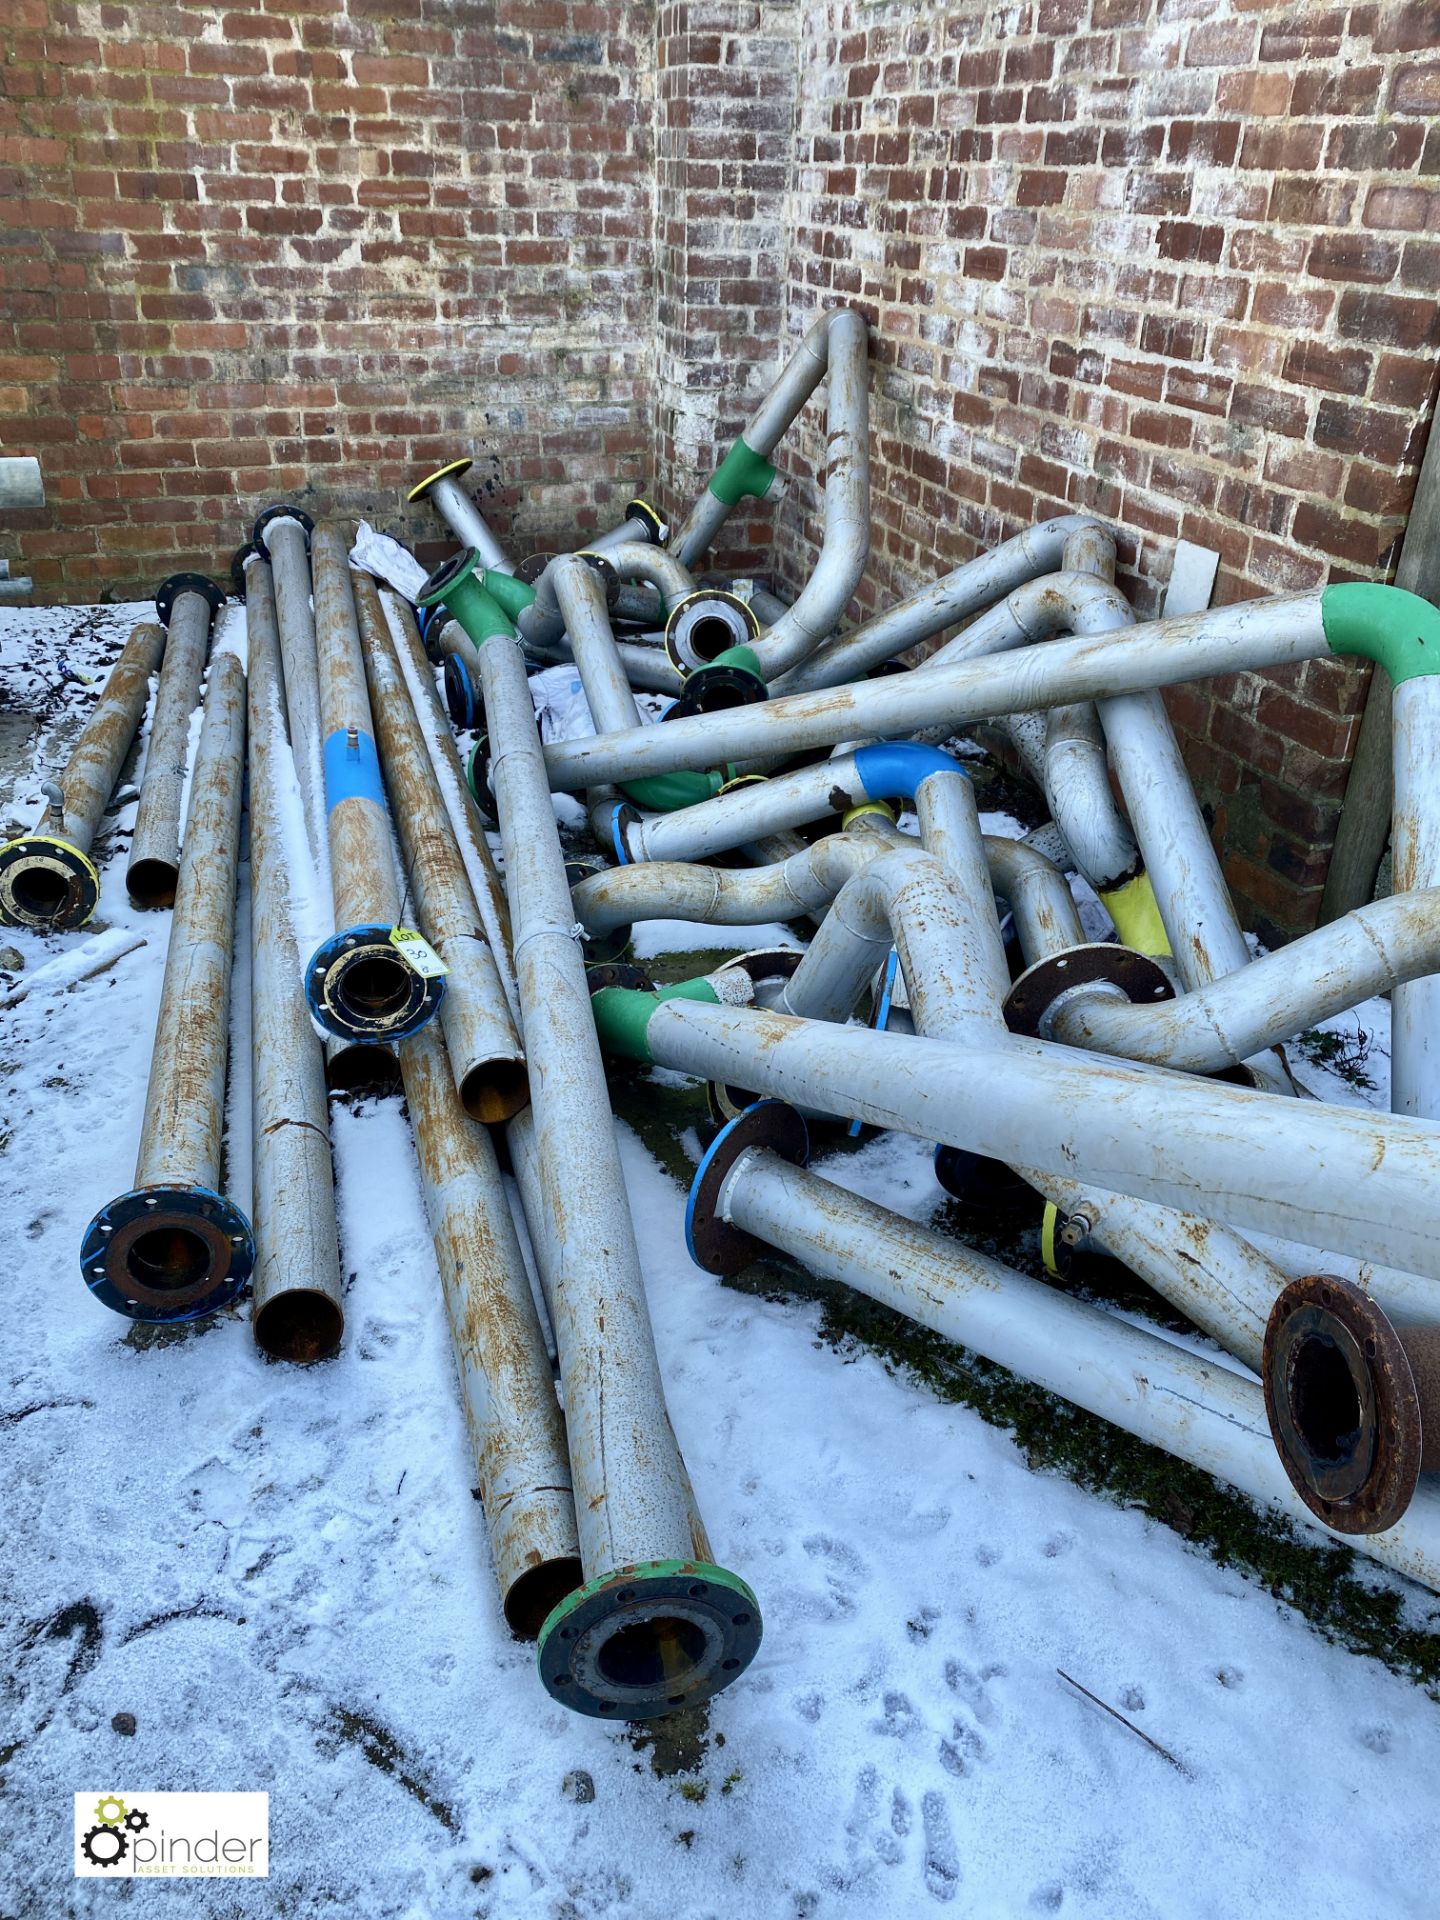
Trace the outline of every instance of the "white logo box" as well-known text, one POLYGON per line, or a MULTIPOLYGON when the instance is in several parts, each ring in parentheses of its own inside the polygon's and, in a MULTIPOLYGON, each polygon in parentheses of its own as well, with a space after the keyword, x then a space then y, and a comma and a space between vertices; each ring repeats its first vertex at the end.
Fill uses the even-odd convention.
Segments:
POLYGON ((205 1877, 268 1877, 268 1792, 149 1792, 142 1789, 115 1788, 74 1794, 74 1869, 77 1876, 99 1878, 207 1876, 205 1877), (101 1810, 114 1816, 118 1803, 126 1817, 106 1823, 97 1818, 101 1810))

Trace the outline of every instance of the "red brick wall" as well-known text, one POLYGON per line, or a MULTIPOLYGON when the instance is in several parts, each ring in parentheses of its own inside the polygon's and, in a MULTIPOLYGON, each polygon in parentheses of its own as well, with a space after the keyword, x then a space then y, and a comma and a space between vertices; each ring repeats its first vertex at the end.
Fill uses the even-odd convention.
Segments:
POLYGON ((438 461, 473 450, 487 514, 522 550, 569 538, 646 484, 651 462, 650 408, 653 19, 644 8, 550 0, 258 0, 236 9, 6 0, 0 130, 0 446, 41 455, 51 506, 6 528, 46 599, 142 593, 175 567, 222 568, 261 505, 279 494, 320 510, 365 509, 398 531, 431 527, 429 510, 401 508, 400 491, 438 461))
MULTIPOLYGON (((1414 483, 1440 348, 1440 5, 1428 0, 1332 7, 1253 0, 1052 0, 946 7, 913 0, 710 0, 649 6, 531 0, 253 0, 248 12, 10 0, 0 96, 0 446, 42 455, 52 505, 5 531, 48 599, 141 591, 174 566, 221 567, 258 507, 277 493, 416 533, 432 524, 398 495, 430 462, 472 450, 487 510, 518 551, 556 543, 604 523, 632 491, 677 514, 743 422, 781 352, 823 304, 857 302, 874 327, 874 558, 856 611, 881 603, 1046 513, 1089 506, 1124 528, 1123 575, 1142 613, 1155 609, 1177 535, 1220 549, 1220 599, 1386 573, 1414 483)), ((1188 753, 1252 925, 1295 929, 1313 915, 1363 689, 1362 674, 1318 664, 1175 695, 1188 753)), ((798 585, 817 542, 818 408, 781 456, 797 483, 779 517, 778 571, 798 585)), ((777 516, 767 508, 733 519, 726 558, 763 569, 777 516)))
MULTIPOLYGON (((820 304, 858 302, 874 327, 873 471, 876 541, 861 604, 879 605, 1036 519, 1065 509, 1094 508, 1123 527, 1122 577, 1142 612, 1156 608, 1176 536, 1219 549, 1218 601, 1387 573, 1406 516, 1434 394, 1440 333, 1440 5, 1409 0, 1335 7, 1220 0, 1037 0, 1010 8, 828 3, 804 8, 788 320, 793 335, 820 304)), ((1173 708, 1247 921, 1269 935, 1314 923, 1366 674, 1328 662, 1179 691, 1173 708)), ((813 486, 787 516, 783 550, 790 579, 802 579, 816 538, 813 486)), ((824 448, 813 426, 788 456, 807 473, 824 448)))

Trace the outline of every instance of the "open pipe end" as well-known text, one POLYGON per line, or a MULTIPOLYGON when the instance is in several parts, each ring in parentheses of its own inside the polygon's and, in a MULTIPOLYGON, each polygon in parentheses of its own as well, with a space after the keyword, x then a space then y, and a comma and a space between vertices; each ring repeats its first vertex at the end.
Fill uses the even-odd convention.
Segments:
POLYGON ((381 1042, 366 1040, 343 1042, 332 1039, 326 1050, 325 1072, 327 1089, 334 1093, 383 1096, 398 1092, 403 1084, 398 1056, 393 1048, 381 1042))
POLYGON ((738 1159, 750 1149, 766 1149, 794 1165, 805 1166, 809 1156, 809 1139, 805 1121, 796 1109, 781 1101, 757 1101, 725 1125, 710 1145, 699 1166, 688 1197, 685 1221, 686 1244, 693 1260, 705 1270, 722 1275, 737 1273, 770 1250, 761 1241, 725 1220, 719 1205, 724 1184, 738 1159))
POLYGON ((178 884, 178 865, 164 860, 149 858, 134 862, 127 871, 126 884, 130 900, 138 909, 155 910, 173 907, 178 884))
POLYGON ((0 846, 0 921, 40 932, 73 930, 87 923, 99 900, 99 874, 86 854, 63 839, 34 833, 0 846))
POLYGON ((582 1714, 619 1721, 645 1720, 703 1702, 736 1680, 755 1657, 763 1629, 755 1594, 735 1575, 709 1562, 658 1560, 627 1566, 599 1575, 562 1601, 545 1620, 539 1632, 538 1666, 542 1682, 552 1699, 582 1714))
POLYGON ((325 1031, 342 1040, 380 1039, 394 1042, 414 1035, 437 1013, 446 988, 443 976, 425 978, 417 972, 390 941, 390 927, 376 923, 341 929, 320 945, 308 964, 305 982, 307 1001, 313 1014, 325 1031))
POLYGON ((472 1119, 490 1126, 500 1126, 529 1105, 531 1097, 527 1067, 523 1056, 480 1061, 463 1076, 458 1089, 462 1106, 472 1119))
POLYGON ((129 1318, 150 1322, 176 1322, 203 1318, 229 1305, 242 1292, 254 1265, 254 1241, 249 1221, 227 1198, 203 1187, 157 1186, 127 1192, 100 1210, 91 1222, 82 1241, 81 1270, 92 1293, 102 1304, 129 1318))
POLYGON ((1324 1524, 1342 1533, 1366 1534, 1382 1532, 1402 1518, 1415 1492, 1423 1451, 1421 1402, 1405 1348, 1388 1316, 1358 1287, 1335 1276, 1319 1275, 1295 1279, 1278 1297, 1267 1324, 1261 1368, 1270 1431, 1288 1477, 1302 1500, 1324 1524))
POLYGON ((472 729, 484 724, 484 706, 478 677, 459 651, 450 651, 444 656, 443 679, 444 694, 448 713, 453 725, 461 729, 472 729))
POLYGON ((718 589, 703 589, 678 602, 668 617, 665 634, 665 646, 668 659, 682 675, 703 667, 729 649, 751 645, 761 632, 758 620, 748 604, 735 595, 718 589))
POLYGON ((317 1288, 294 1287, 273 1294, 253 1308, 251 1319, 252 1334, 258 1347, 269 1357, 300 1364, 309 1364, 326 1359, 338 1350, 344 1332, 344 1313, 340 1302, 317 1288))
POLYGON ((406 503, 414 503, 425 498, 436 484, 447 478, 458 480, 473 465, 471 457, 462 457, 454 460, 428 475, 412 487, 406 495, 406 503))
POLYGON ((503 1596, 503 1610, 510 1629, 519 1638, 536 1642, 549 1616, 583 1584, 583 1566, 577 1557, 569 1556, 543 1561, 520 1574, 503 1596))

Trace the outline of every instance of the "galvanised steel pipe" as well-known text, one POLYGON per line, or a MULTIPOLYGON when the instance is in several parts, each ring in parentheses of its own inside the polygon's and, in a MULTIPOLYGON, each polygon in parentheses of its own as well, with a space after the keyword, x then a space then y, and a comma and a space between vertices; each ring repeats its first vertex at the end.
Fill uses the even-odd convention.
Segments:
MULTIPOLYGON (((1440 1129, 1426 1122, 1288 1099, 1150 1068, 1124 1066, 1035 1041, 974 1042, 874 1032, 687 998, 663 998, 608 988, 595 995, 594 1012, 605 1050, 729 1085, 744 1086, 806 1107, 1096 1185, 1427 1277, 1440 1278, 1440 1129)), ((899 944, 919 1027, 924 1027, 923 978, 912 938, 899 944)))
POLYGON ((296 986, 303 970, 290 889, 290 858, 278 789, 284 776, 285 730, 277 624, 270 566, 256 559, 245 574, 249 713, 249 846, 251 901, 252 1179, 255 1249, 250 1330, 260 1350, 275 1358, 304 1363, 325 1359, 339 1347, 344 1329, 343 1291, 339 1269, 324 1052, 296 986))
POLYGON ((694 568, 741 498, 777 500, 783 494, 783 482, 768 458, 825 376, 830 360, 830 331, 842 318, 865 325, 859 316, 842 307, 818 315, 682 523, 670 541, 670 550, 687 566, 694 568))
MULTIPOLYGON (((614 816, 611 837, 615 856, 621 863, 699 859, 746 844, 760 836, 813 822, 830 813, 843 814, 885 796, 868 790, 853 755, 837 757, 766 780, 741 784, 673 813, 641 817, 631 806, 618 809, 614 816)), ((666 728, 687 722, 668 721, 666 728)))
POLYGON ((93 1295, 105 1305, 133 1319, 167 1322, 196 1319, 226 1306, 243 1288, 254 1262, 254 1239, 244 1214, 220 1191, 234 920, 244 766, 246 679, 238 657, 225 651, 213 660, 185 828, 185 840, 133 1188, 98 1210, 81 1241, 81 1271, 93 1295))
POLYGON ((310 1009, 325 1030, 340 1039, 396 1041, 408 1037, 438 1012, 446 988, 443 976, 425 977, 392 942, 401 910, 394 849, 374 738, 348 558, 351 543, 347 528, 322 522, 311 537, 332 892, 336 929, 308 960, 304 989, 310 1009))
POLYGON ((313 863, 323 885, 330 885, 323 762, 323 746, 311 556, 312 518, 298 509, 279 502, 265 509, 255 522, 252 538, 257 551, 271 564, 290 742, 304 807, 313 863))
POLYGON ((891 606, 852 633, 829 642, 797 666, 773 679, 771 691, 776 695, 808 691, 854 681, 922 641, 1008 597, 1017 588, 1060 569, 1068 539, 1092 527, 1099 533, 1105 529, 1084 515, 1064 515, 1031 527, 891 606))
POLYGON ((401 1045, 401 1065, 425 1202, 438 1264, 494 1568, 507 1623, 517 1635, 534 1640, 550 1613, 580 1587, 583 1579, 565 1433, 545 1346, 495 1152, 488 1132, 465 1114, 455 1093, 456 1072, 433 1025, 401 1045))
MULTIPOLYGON (((1395 682, 1392 701, 1393 814, 1392 819, 1393 886, 1399 895, 1440 885, 1440 761, 1435 736, 1440 714, 1440 689, 1431 673, 1419 669, 1395 682)), ((1427 975, 1398 983, 1392 999, 1392 1111, 1440 1120, 1440 959, 1427 975)))
POLYGON ((426 499, 450 530, 463 549, 479 551, 485 568, 510 575, 515 569, 507 560, 502 547, 471 498, 458 483, 461 476, 474 464, 470 458, 460 458, 449 463, 420 481, 406 494, 407 504, 426 499))
POLYGON ((412 901, 419 928, 449 970, 439 1016, 460 1102, 471 1119, 499 1125, 529 1101, 524 1056, 493 955, 380 599, 378 585, 369 574, 353 572, 352 582, 371 709, 375 717, 383 776, 394 805, 396 826, 403 855, 406 899, 412 901))
POLYGON ((1079 702, 1053 708, 1046 717, 1044 793, 1079 870, 1105 902, 1143 876, 1143 862, 1133 833, 1117 807, 1109 784, 1104 737, 1094 702, 1079 702))
MULTIPOLYGON (((841 309, 826 315, 823 338, 828 364, 827 438, 822 543, 816 563, 798 598, 781 619, 754 643, 760 674, 768 680, 797 665, 827 639, 846 610, 865 571, 870 544, 868 328, 860 313, 841 309)), ((682 663, 694 667, 706 665, 705 658, 695 651, 682 663)), ((817 325, 808 336, 804 352, 820 330, 817 325)))
POLYGON ((1249 601, 1094 639, 1073 639, 845 687, 807 693, 603 737, 551 743, 545 756, 552 787, 564 791, 702 764, 790 753, 864 736, 900 736, 942 724, 948 728, 1021 710, 1168 685, 1227 672, 1280 665, 1330 652, 1324 613, 1344 594, 1395 595, 1405 606, 1373 601, 1369 618, 1426 626, 1440 645, 1440 611, 1394 588, 1349 585, 1262 601, 1249 601))
MULTIPOLYGON (((586 1584, 554 1611, 541 1629, 538 1668, 551 1696, 585 1714, 644 1719, 707 1697, 732 1681, 752 1659, 760 1638, 759 1606, 743 1581, 711 1561, 666 1408, 574 916, 522 654, 461 580, 456 608, 478 642, 492 752, 491 777, 500 818, 524 1036, 530 1069, 536 1149, 549 1194, 548 1232, 553 1260, 553 1319, 564 1389, 573 1486, 586 1584)), ((448 592, 447 575, 470 570, 451 566, 433 575, 421 603, 432 604, 448 592)))
POLYGON ((624 545, 638 542, 662 548, 669 535, 669 526, 649 503, 639 497, 626 503, 624 519, 613 528, 588 540, 584 550, 613 557, 613 550, 624 545))
MULTIPOLYGON (((1030 1006, 1044 1005, 1037 1019, 1028 1020, 1027 1029, 1074 1046, 1194 1073, 1219 1072, 1382 993, 1432 975, 1440 965, 1440 886, 1398 894, 1359 909, 1209 985, 1169 1000, 1131 1004, 1121 984, 1073 983, 1073 969, 1052 954, 1024 976, 1015 988, 1030 1006)), ((1095 947, 1089 953, 1101 959, 1120 950, 1095 947)))
POLYGON ((99 876, 87 853, 147 706, 150 675, 161 665, 166 641, 165 629, 149 621, 134 627, 106 682, 95 710, 79 735, 59 782, 47 786, 48 806, 32 832, 0 846, 0 921, 42 932, 68 931, 87 923, 99 899, 99 876))
MULTIPOLYGON (((714 1272, 736 1272, 770 1247, 780 1249, 816 1276, 846 1284, 939 1334, 1210 1474, 1291 1518, 1311 1522, 1312 1515, 1292 1491, 1271 1443, 1261 1388, 1242 1375, 1014 1271, 952 1239, 911 1223, 804 1169, 805 1135, 800 1117, 760 1105, 730 1124, 712 1145, 695 1179, 687 1213, 687 1240, 696 1263, 714 1272)), ((1389 1532, 1353 1542, 1379 1562, 1440 1592, 1440 1500, 1429 1493, 1389 1532)))
POLYGON ((180 860, 180 821, 192 715, 199 701, 212 619, 224 604, 224 595, 216 584, 200 575, 179 573, 164 581, 156 596, 157 611, 167 627, 167 638, 147 745, 143 777, 126 873, 127 888, 132 904, 146 909, 173 906, 180 860))
POLYGON ((0 512, 11 513, 43 506, 46 502, 39 460, 33 456, 0 456, 0 512))

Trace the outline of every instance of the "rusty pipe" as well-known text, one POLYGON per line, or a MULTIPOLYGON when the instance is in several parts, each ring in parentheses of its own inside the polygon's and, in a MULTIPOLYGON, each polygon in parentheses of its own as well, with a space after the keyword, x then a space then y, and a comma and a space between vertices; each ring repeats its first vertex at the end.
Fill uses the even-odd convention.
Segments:
POLYGON ((464 1112, 455 1090, 456 1071, 432 1025, 403 1044, 400 1051, 406 1097, 496 1577, 507 1622, 517 1635, 534 1640, 552 1611, 580 1586, 583 1579, 564 1426, 530 1286, 490 1135, 464 1112))
POLYGON ((311 567, 312 519, 300 509, 277 503, 257 516, 252 537, 256 550, 271 566, 288 731, 304 808, 306 829, 316 873, 326 887, 330 882, 316 624, 316 599, 311 567))
POLYGON ((254 1240, 246 1216, 220 1191, 235 902, 244 765, 245 675, 236 655, 222 651, 212 665, 192 789, 133 1188, 96 1213, 82 1240, 81 1269, 90 1291, 105 1305, 131 1318, 152 1321, 191 1320, 214 1312, 235 1298, 248 1279, 254 1260, 254 1240))
POLYGON ((345 1316, 338 1256, 324 1051, 297 991, 303 968, 290 887, 290 855, 279 793, 286 748, 281 667, 271 569, 263 560, 253 560, 245 573, 248 670, 253 1199, 255 1248, 250 1330, 258 1348, 271 1357, 305 1363, 326 1359, 341 1343, 345 1316))
POLYGON ((349 530, 335 523, 321 523, 312 534, 317 649, 332 893, 335 929, 310 958, 305 973, 306 1000, 323 1029, 341 1039, 396 1041, 409 1036, 437 1013, 445 991, 444 975, 423 971, 404 956, 392 937, 398 930, 400 899, 391 829, 375 743, 348 558, 349 530))
MULTIPOLYGON (((768 1248, 777 1248, 823 1279, 840 1282, 1239 1489, 1262 1504, 1301 1521, 1312 1518, 1285 1478, 1270 1441, 1261 1388, 1241 1374, 1029 1278, 933 1230, 914 1224, 805 1170, 806 1132, 799 1116, 764 1102, 731 1122, 709 1149, 692 1187, 686 1230, 692 1257, 709 1272, 734 1273, 768 1248)), ((1416 1504, 1397 1527, 1355 1544, 1384 1564, 1440 1592, 1440 1501, 1432 1497, 1416 1504)))
POLYGON ((201 575, 180 573, 164 582, 157 595, 157 611, 167 627, 167 640, 148 737, 140 795, 127 866, 126 883, 131 903, 142 908, 172 907, 179 870, 181 813, 192 715, 199 701, 212 620, 225 601, 219 587, 201 575))
POLYGON ((449 970, 439 1015, 460 1101, 472 1119, 497 1125, 512 1116, 529 1098, 523 1053, 490 945, 410 695, 376 582, 368 573, 351 572, 361 647, 384 779, 392 800, 403 860, 406 898, 412 900, 419 928, 449 970))
POLYGON ((81 732, 35 830, 0 847, 0 921, 42 932, 71 930, 87 923, 99 900, 100 881, 88 851, 147 706, 150 676, 162 662, 166 637, 163 627, 149 621, 133 628, 105 684, 96 708, 81 732))

